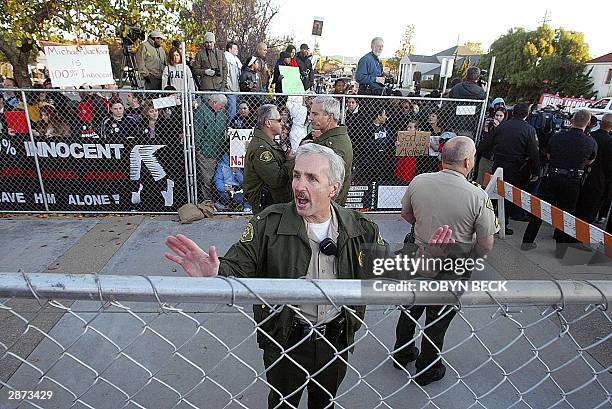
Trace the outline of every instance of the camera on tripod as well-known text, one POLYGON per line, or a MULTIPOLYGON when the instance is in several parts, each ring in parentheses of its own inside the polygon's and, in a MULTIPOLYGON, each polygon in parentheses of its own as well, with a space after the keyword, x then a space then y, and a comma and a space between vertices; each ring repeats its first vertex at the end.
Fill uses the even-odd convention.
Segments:
POLYGON ((396 82, 394 77, 392 75, 388 74, 383 74, 384 78, 384 85, 389 87, 395 85, 396 82))
POLYGON ((120 35, 121 41, 125 51, 133 53, 132 47, 137 43, 145 40, 145 32, 140 28, 136 26, 130 25, 125 25, 122 29, 120 35))
POLYGON ((129 82, 132 88, 138 88, 138 81, 136 75, 137 70, 135 58, 136 48, 137 44, 145 40, 145 32, 140 28, 135 25, 127 25, 122 26, 118 33, 122 43, 123 59, 121 66, 122 70, 121 76, 119 82, 119 87, 121 88, 124 82, 129 82))

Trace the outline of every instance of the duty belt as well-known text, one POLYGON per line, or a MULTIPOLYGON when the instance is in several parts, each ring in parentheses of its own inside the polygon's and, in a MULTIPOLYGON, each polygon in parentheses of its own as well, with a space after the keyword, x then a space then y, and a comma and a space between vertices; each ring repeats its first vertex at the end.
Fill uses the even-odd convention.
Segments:
POLYGON ((584 170, 574 169, 567 169, 551 167, 550 169, 549 167, 549 172, 565 176, 577 178, 581 178, 584 174, 585 172, 584 170))
POLYGON ((341 315, 341 316, 326 324, 318 326, 314 326, 302 322, 296 318, 294 322, 293 335, 298 337, 301 339, 306 338, 310 341, 321 339, 323 337, 336 337, 344 332, 346 323, 346 318, 341 315))

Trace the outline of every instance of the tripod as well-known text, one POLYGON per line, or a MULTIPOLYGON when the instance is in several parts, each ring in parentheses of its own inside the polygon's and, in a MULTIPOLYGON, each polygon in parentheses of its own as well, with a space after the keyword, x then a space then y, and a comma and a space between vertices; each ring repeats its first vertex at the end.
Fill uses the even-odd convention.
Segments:
POLYGON ((136 65, 135 56, 129 46, 123 45, 123 54, 121 66, 122 67, 122 71, 118 86, 120 88, 122 88, 124 84, 129 82, 132 88, 135 89, 139 87, 136 72, 137 72, 136 65))

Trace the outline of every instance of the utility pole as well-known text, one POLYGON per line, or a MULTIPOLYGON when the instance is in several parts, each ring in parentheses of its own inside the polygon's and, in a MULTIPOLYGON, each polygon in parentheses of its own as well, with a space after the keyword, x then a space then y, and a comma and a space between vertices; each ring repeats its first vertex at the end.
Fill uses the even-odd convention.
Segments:
POLYGON ((549 10, 545 10, 545 13, 543 19, 541 20, 542 26, 546 25, 550 22, 551 22, 550 14, 549 10))

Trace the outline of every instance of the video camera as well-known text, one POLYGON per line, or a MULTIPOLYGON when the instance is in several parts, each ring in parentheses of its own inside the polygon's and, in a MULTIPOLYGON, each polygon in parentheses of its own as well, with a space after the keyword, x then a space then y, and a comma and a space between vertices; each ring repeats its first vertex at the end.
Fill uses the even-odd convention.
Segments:
POLYGON ((124 48, 130 48, 138 42, 140 41, 144 41, 146 37, 144 31, 140 28, 136 26, 132 25, 124 25, 120 32, 120 37, 124 48))
POLYGON ((384 85, 390 87, 394 85, 395 85, 396 82, 394 77, 392 75, 388 74, 383 74, 385 80, 384 81, 384 85))

